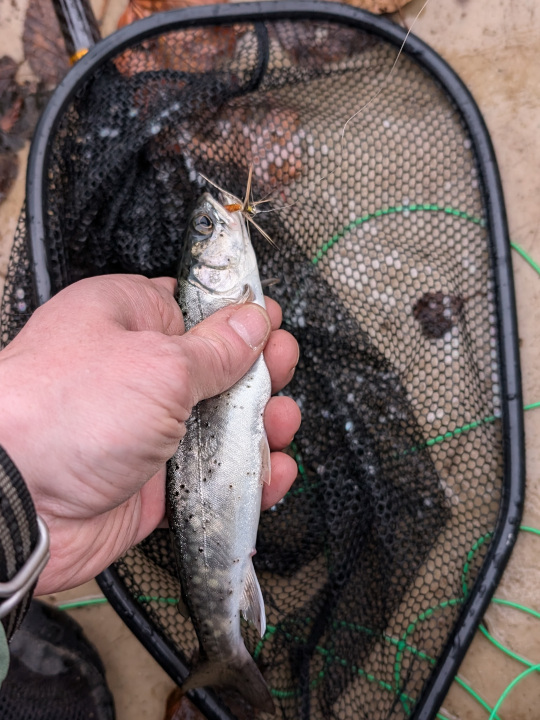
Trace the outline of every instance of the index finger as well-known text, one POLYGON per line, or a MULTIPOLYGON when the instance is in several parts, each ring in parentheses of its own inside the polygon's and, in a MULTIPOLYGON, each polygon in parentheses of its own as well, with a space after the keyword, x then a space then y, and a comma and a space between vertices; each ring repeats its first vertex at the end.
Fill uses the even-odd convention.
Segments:
POLYGON ((265 302, 266 310, 270 318, 272 330, 276 330, 281 326, 282 318, 282 311, 280 306, 278 302, 267 296, 264 297, 265 302))

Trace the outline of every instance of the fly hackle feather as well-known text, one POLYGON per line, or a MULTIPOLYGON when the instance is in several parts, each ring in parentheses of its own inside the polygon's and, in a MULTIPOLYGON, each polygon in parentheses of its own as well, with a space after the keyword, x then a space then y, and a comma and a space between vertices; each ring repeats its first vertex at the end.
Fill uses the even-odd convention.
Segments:
POLYGON ((205 181, 218 190, 227 198, 234 202, 224 204, 225 209, 231 212, 241 212, 244 217, 261 235, 273 248, 278 249, 277 244, 263 228, 254 220, 254 216, 259 213, 258 206, 271 201, 267 199, 255 201, 251 201, 251 196, 253 172, 253 165, 251 164, 249 170, 244 199, 242 200, 233 194, 218 185, 202 173, 198 173, 205 181))

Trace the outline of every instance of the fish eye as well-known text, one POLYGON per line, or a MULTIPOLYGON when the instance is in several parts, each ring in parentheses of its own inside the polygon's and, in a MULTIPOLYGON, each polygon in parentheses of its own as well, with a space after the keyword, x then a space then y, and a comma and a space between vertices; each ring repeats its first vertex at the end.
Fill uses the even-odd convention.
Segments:
POLYGON ((195 216, 192 223, 195 230, 199 233, 206 235, 210 234, 213 231, 214 225, 210 217, 205 214, 195 216))

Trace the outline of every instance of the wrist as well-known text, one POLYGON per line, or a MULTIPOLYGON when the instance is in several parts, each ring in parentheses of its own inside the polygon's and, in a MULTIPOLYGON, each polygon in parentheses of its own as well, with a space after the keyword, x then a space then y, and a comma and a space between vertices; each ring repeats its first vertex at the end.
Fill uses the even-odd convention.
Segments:
POLYGON ((50 460, 45 468, 43 461, 45 447, 50 453, 51 445, 48 429, 51 423, 51 415, 54 411, 50 401, 44 402, 40 400, 41 386, 46 383, 39 366, 28 357, 28 352, 17 348, 17 337, 9 346, 0 352, 0 395, 1 401, 0 424, 0 444, 22 477, 35 504, 37 491, 37 484, 43 480, 45 469, 50 470, 50 460), (42 407, 45 406, 48 417, 43 412, 42 407))

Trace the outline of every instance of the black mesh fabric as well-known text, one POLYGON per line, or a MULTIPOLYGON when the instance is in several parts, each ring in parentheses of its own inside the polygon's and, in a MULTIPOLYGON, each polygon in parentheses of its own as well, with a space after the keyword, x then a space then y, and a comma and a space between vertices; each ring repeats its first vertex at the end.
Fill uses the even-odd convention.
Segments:
MULTIPOLYGON (((297 482, 284 500, 261 517, 255 563, 266 604, 268 628, 262 641, 246 624, 245 638, 275 696, 278 719, 393 720, 410 717, 436 662, 442 654, 489 547, 501 503, 503 475, 497 328, 484 199, 471 138, 451 99, 415 61, 403 53, 389 79, 397 48, 369 32, 321 20, 287 20, 172 30, 134 44, 98 66, 66 108, 50 144, 45 176, 45 237, 54 291, 85 276, 117 271, 175 275, 188 210, 208 186, 199 173, 230 192, 242 197, 251 163, 254 171, 253 200, 267 199, 256 220, 276 242, 275 249, 252 230, 262 278, 279 278, 268 292, 282 304, 285 326, 299 341, 302 359, 288 392, 301 406, 304 421, 290 451, 300 464, 297 482)), ((182 619, 171 601, 180 593, 167 532, 159 530, 116 563, 115 570, 153 631, 190 664, 198 645, 190 621, 182 619)), ((32 308, 24 222, 17 235, 2 316, 3 341, 12 338, 32 308)))
POLYGON ((84 635, 79 625, 65 613, 35 601, 30 604, 29 611, 10 644, 10 668, 0 690, 0 717, 5 720, 115 720, 113 699, 105 681, 105 671, 97 652, 84 635))

